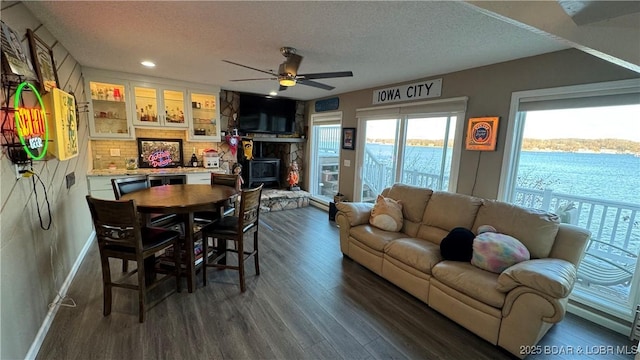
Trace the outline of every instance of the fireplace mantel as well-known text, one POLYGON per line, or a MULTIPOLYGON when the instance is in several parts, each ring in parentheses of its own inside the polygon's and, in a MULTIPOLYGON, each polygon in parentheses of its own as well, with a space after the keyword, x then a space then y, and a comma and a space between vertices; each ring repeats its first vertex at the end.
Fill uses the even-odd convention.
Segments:
POLYGON ((251 139, 255 142, 263 142, 284 143, 302 143, 306 142, 306 138, 292 138, 264 137, 254 137, 251 139))

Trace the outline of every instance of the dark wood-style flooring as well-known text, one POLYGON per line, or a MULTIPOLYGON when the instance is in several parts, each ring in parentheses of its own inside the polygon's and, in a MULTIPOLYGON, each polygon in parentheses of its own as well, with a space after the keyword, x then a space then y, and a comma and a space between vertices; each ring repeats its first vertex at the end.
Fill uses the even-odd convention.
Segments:
MULTIPOLYGON (((82 264, 68 292, 78 305, 74 308, 60 307, 38 354, 39 359, 512 359, 511 355, 481 339, 395 286, 342 255, 339 249, 338 231, 325 212, 312 207, 261 214, 260 245, 261 275, 255 276, 251 260, 247 268, 247 292, 240 294, 236 271, 209 269, 209 284, 204 288, 199 276, 197 292, 190 294, 186 290, 172 295, 148 311, 145 324, 138 323, 136 294, 130 291, 114 288, 114 306, 111 316, 103 317, 101 274, 97 246, 93 246, 82 264)), ((626 337, 569 314, 564 321, 552 328, 539 345, 557 347, 632 346, 626 337)), ((632 359, 633 355, 595 354, 581 358, 606 359, 632 359)), ((528 358, 575 358, 575 355, 537 355, 528 358)))

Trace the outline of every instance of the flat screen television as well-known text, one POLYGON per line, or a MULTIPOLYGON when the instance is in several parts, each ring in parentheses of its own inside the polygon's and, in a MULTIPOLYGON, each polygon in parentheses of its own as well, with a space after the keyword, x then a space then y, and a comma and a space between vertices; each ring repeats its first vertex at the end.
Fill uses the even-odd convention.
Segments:
POLYGON ((253 94, 241 93, 238 113, 238 130, 242 133, 260 133, 283 134, 293 134, 295 127, 296 101, 291 99, 276 98, 272 98, 253 94))

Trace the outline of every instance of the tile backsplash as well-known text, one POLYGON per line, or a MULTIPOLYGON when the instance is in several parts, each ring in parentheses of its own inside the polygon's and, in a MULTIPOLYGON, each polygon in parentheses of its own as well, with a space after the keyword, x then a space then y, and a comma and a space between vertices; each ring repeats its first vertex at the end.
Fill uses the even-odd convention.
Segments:
MULTIPOLYGON (((183 143, 183 162, 188 162, 195 148, 198 160, 202 162, 202 150, 209 149, 213 149, 217 150, 221 158, 221 162, 229 162, 229 169, 236 160, 236 156, 231 154, 228 144, 225 142, 191 142, 186 140, 186 130, 172 130, 154 129, 136 128, 136 136, 139 138, 182 139, 183 143)), ((91 144, 93 165, 93 169, 107 169, 112 162, 118 168, 124 168, 126 159, 138 157, 137 140, 91 140, 91 144), (117 156, 111 156, 111 149, 119 149, 121 155, 117 156)))

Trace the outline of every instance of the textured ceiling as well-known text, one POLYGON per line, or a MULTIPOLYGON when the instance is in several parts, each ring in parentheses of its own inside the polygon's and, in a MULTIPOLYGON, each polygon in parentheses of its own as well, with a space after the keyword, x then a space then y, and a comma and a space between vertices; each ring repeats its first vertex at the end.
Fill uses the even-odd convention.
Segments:
POLYGON ((295 47, 304 58, 298 73, 309 73, 352 70, 355 77, 318 80, 337 88, 330 91, 299 85, 282 92, 282 96, 304 100, 437 75, 460 70, 565 49, 566 45, 482 14, 463 2, 283 2, 143 1, 89 1, 29 1, 24 4, 83 66, 141 74, 220 86, 224 89, 265 94, 279 87, 276 80, 230 82, 231 79, 258 78, 266 74, 222 62, 226 59, 260 69, 275 70, 284 59, 278 49, 283 46, 295 47), (138 64, 144 59, 152 59, 158 66, 150 71, 138 64))

